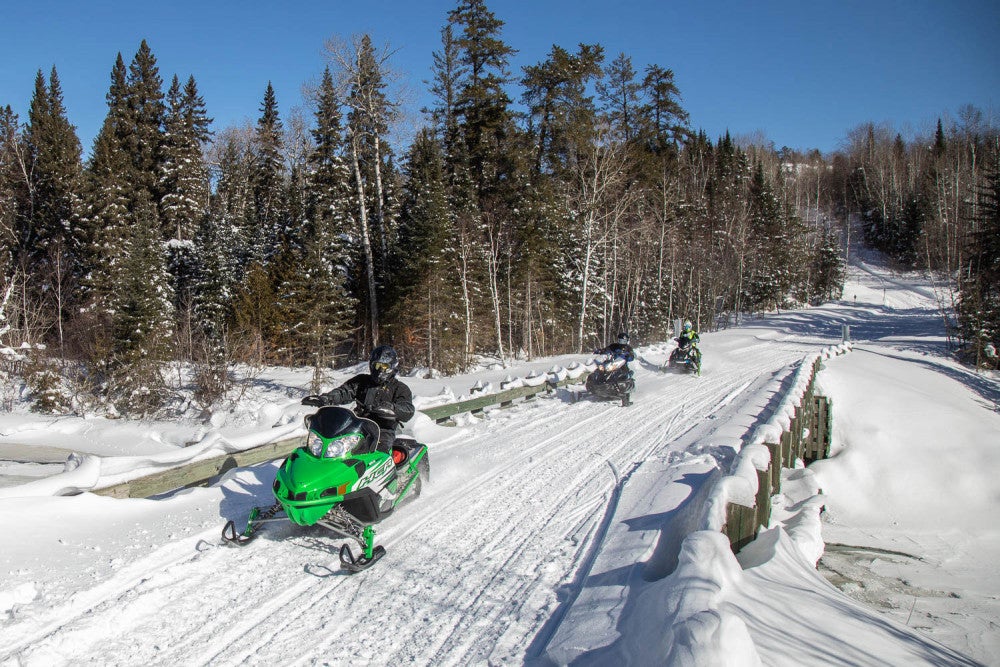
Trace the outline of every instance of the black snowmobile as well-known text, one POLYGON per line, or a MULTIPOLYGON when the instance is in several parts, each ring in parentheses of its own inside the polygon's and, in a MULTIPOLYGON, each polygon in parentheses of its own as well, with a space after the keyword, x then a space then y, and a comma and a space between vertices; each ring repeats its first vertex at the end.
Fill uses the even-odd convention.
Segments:
POLYGON ((671 371, 696 373, 695 374, 700 376, 701 360, 701 352, 697 345, 686 338, 679 338, 678 345, 672 352, 668 360, 668 367, 671 371))
POLYGON ((385 554, 384 547, 374 545, 374 524, 389 516, 403 500, 419 497, 422 484, 429 480, 429 459, 426 446, 410 439, 395 438, 390 454, 375 450, 379 435, 379 426, 372 420, 360 418, 344 407, 328 406, 304 418, 308 432, 304 445, 295 450, 281 465, 272 488, 277 502, 269 507, 254 507, 242 532, 237 533, 234 521, 228 521, 223 530, 223 538, 229 543, 241 545, 250 541, 264 522, 279 520, 273 517, 283 512, 288 520, 303 526, 319 525, 329 530, 334 538, 356 541, 363 553, 356 558, 346 542, 339 551, 342 567, 354 572, 367 568, 385 554))
POLYGON ((626 358, 613 354, 607 354, 597 362, 596 367, 588 376, 586 382, 586 389, 595 396, 606 399, 620 399, 623 407, 630 405, 630 393, 635 389, 635 383, 632 372, 628 365, 626 358))

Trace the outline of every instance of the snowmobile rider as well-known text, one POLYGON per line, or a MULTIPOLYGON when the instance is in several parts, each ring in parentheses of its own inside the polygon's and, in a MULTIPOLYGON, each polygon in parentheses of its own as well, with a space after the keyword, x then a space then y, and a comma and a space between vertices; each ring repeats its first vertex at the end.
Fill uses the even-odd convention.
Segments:
POLYGON ((379 441, 376 450, 389 453, 399 425, 414 417, 415 411, 410 388, 396 378, 399 367, 399 357, 391 346, 383 345, 372 350, 369 360, 369 373, 356 375, 338 387, 323 394, 306 396, 302 401, 302 405, 324 406, 346 404, 353 400, 356 404, 355 411, 357 415, 375 421, 380 427, 379 441))
POLYGON ((693 326, 690 320, 685 320, 682 326, 682 332, 676 339, 679 348, 683 350, 700 342, 700 338, 698 334, 693 328, 693 326))
POLYGON ((634 349, 630 345, 630 335, 626 332, 621 332, 618 336, 617 342, 613 343, 602 349, 595 350, 593 354, 606 354, 611 356, 624 358, 626 362, 630 362, 634 361, 635 357, 634 349))

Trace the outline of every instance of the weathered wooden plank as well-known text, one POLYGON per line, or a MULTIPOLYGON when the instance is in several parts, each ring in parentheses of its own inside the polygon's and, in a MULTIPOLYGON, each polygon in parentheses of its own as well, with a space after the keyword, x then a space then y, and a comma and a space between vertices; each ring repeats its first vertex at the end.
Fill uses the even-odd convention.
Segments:
POLYGON ((770 469, 761 471, 757 470, 758 484, 758 491, 756 497, 756 506, 754 532, 762 525, 766 526, 769 523, 771 514, 771 498, 772 494, 771 475, 770 469))
POLYGON ((770 486, 773 494, 780 491, 781 483, 781 445, 778 443, 764 443, 770 453, 770 461, 768 470, 770 475, 770 486))
POLYGON ((541 393, 545 393, 555 387, 584 382, 589 373, 585 373, 579 377, 561 380, 555 383, 547 383, 539 385, 517 387, 499 392, 487 394, 449 404, 425 408, 420 411, 437 422, 442 422, 457 414, 466 412, 480 413, 488 406, 509 404, 520 397, 529 400, 541 393))
MULTIPOLYGON (((93 490, 95 494, 121 498, 149 497, 184 487, 202 484, 233 468, 243 467, 285 457, 301 444, 302 438, 298 437, 267 444, 240 452, 220 456, 176 467, 116 485, 93 490)), ((485 408, 494 405, 511 405, 513 400, 520 398, 529 400, 537 395, 551 390, 553 386, 562 386, 585 381, 586 373, 577 378, 567 378, 556 383, 518 387, 450 404, 422 409, 423 413, 439 422, 463 412, 481 413, 485 408)))
POLYGON ((93 490, 94 494, 120 498, 146 498, 177 489, 205 483, 209 480, 234 468, 243 467, 285 457, 302 444, 304 438, 300 436, 270 443, 240 452, 223 455, 173 468, 115 485, 93 490))
POLYGON ((833 415, 832 399, 828 397, 822 397, 822 404, 823 415, 820 429, 822 434, 822 458, 829 458, 832 441, 833 415))
POLYGON ((726 533, 734 554, 755 538, 755 508, 749 508, 741 505, 730 503, 727 507, 727 516, 726 533))

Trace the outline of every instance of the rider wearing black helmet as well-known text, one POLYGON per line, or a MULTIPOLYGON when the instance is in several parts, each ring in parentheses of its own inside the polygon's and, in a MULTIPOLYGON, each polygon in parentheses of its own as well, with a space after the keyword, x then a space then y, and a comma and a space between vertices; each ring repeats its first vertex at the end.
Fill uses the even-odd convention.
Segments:
POLYGON ((613 343, 602 349, 595 350, 594 354, 607 354, 612 356, 624 358, 628 362, 635 360, 635 354, 633 349, 630 345, 630 337, 628 333, 623 331, 619 333, 617 342, 613 343))
POLYGON ((399 367, 399 357, 391 346, 383 345, 373 349, 369 359, 369 373, 356 375, 331 391, 318 395, 308 396, 301 401, 305 405, 339 405, 356 401, 355 411, 358 415, 375 421, 381 427, 377 450, 389 452, 398 426, 413 417, 415 410, 412 400, 412 393, 409 387, 396 378, 399 367))

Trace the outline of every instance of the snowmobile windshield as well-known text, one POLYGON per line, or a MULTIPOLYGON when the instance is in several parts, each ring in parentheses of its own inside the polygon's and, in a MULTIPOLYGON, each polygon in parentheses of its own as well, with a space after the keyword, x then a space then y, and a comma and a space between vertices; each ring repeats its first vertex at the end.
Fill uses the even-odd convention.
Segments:
POLYGON ((379 433, 378 425, 370 420, 360 418, 348 409, 340 407, 325 407, 306 417, 306 427, 310 430, 307 439, 307 446, 313 455, 326 458, 344 456, 365 443, 377 441, 379 433))
POLYGON ((618 369, 626 363, 626 359, 623 357, 611 355, 599 364, 601 368, 606 371, 612 371, 618 369))

